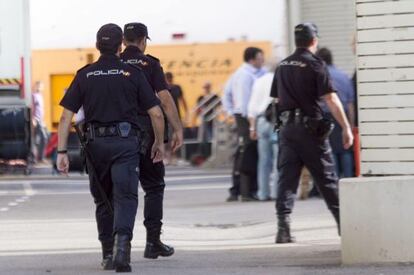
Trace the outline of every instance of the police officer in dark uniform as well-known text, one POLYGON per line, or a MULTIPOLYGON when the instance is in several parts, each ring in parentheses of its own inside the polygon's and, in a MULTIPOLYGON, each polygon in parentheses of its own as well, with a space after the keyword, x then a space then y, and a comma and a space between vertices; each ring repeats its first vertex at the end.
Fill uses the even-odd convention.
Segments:
POLYGON ((278 99, 278 113, 280 121, 278 166, 279 174, 278 192, 276 206, 278 222, 278 230, 275 243, 288 243, 294 241, 290 233, 290 224, 289 215, 291 214, 302 168, 305 164, 311 173, 315 183, 325 200, 339 227, 338 179, 336 173, 332 154, 328 139, 332 126, 332 122, 322 117, 322 111, 318 102, 324 100, 335 118, 341 126, 343 138, 343 146, 348 149, 352 144, 353 138, 350 126, 344 113, 342 105, 332 86, 326 66, 322 60, 314 55, 317 49, 318 41, 318 29, 313 23, 304 23, 295 27, 295 35, 296 51, 280 63, 276 71, 271 90, 271 96, 278 99))
POLYGON ((145 110, 149 115, 154 126, 156 139, 150 151, 154 162, 162 160, 164 150, 163 139, 164 122, 158 99, 154 94, 144 74, 138 67, 123 63, 119 58, 122 42, 122 29, 114 24, 108 24, 101 27, 98 32, 96 46, 101 55, 98 61, 79 70, 62 100, 60 104, 64 107, 58 130, 59 137, 57 165, 59 170, 64 173, 68 173, 69 163, 67 153, 67 139, 73 115, 83 106, 85 114, 87 144, 86 149, 90 158, 87 162, 90 179, 90 187, 96 206, 96 217, 99 235, 103 251, 103 269, 114 269, 118 272, 130 272, 130 242, 132 238, 134 225, 138 202, 138 184, 139 170, 137 166, 140 157, 139 153, 140 137, 138 115, 138 110, 145 110), (115 253, 113 258, 113 248, 115 253))
MULTIPOLYGON (((156 93, 161 102, 161 106, 172 128, 171 147, 174 152, 182 145, 183 139, 183 134, 181 122, 175 104, 166 84, 163 70, 158 59, 150 55, 144 54, 147 45, 148 33, 147 27, 141 23, 129 23, 124 26, 124 43, 126 47, 121 56, 123 62, 136 65, 141 68, 152 88, 154 94, 156 93)), ((164 180, 165 170, 163 162, 154 162, 151 158, 150 151, 140 159, 140 182, 145 192, 144 223, 147 233, 147 238, 146 247, 144 253, 144 258, 156 258, 159 256, 171 256, 174 252, 173 248, 162 243, 160 237, 163 214, 163 200, 165 184, 164 180)), ((146 112, 140 112, 138 117, 141 127, 150 135, 150 143, 154 138, 150 118, 146 112)))

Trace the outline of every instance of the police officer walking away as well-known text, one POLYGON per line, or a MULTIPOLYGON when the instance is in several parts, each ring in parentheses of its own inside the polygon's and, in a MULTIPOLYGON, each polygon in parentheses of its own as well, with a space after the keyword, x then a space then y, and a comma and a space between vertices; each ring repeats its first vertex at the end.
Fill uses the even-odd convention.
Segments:
MULTIPOLYGON (((147 45, 148 33, 147 27, 141 23, 129 23, 124 26, 124 43, 126 47, 121 56, 123 62, 136 65, 141 68, 152 88, 153 94, 156 93, 161 102, 162 108, 172 128, 171 147, 174 153, 182 145, 183 139, 183 132, 181 122, 174 102, 166 84, 163 70, 158 59, 150 55, 144 54, 147 45)), ((144 223, 147 233, 147 241, 144 253, 144 258, 156 258, 159 256, 171 256, 174 252, 173 248, 162 243, 160 238, 163 214, 163 200, 165 184, 164 180, 165 170, 163 162, 153 162, 150 151, 140 159, 140 180, 142 187, 145 192, 144 223)), ((146 112, 140 112, 138 117, 141 127, 150 134, 150 142, 153 142, 154 138, 150 118, 146 112)))
POLYGON ((278 222, 278 230, 275 243, 289 243, 294 241, 290 233, 290 224, 289 215, 291 214, 302 168, 304 165, 309 169, 318 188, 337 223, 340 231, 338 192, 338 178, 335 172, 334 162, 328 139, 332 126, 332 122, 323 118, 321 109, 318 103, 321 99, 325 101, 333 116, 338 122, 342 129, 343 143, 344 148, 349 148, 353 142, 353 137, 350 126, 343 111, 343 107, 332 86, 327 68, 323 61, 314 55, 318 44, 318 34, 317 27, 311 23, 305 23, 295 26, 295 43, 297 48, 295 52, 280 63, 276 71, 271 90, 271 96, 278 99, 278 112, 280 121, 278 166, 279 174, 278 192, 276 206, 278 222))
POLYGON ((67 154, 67 140, 73 115, 83 106, 85 114, 86 152, 90 183, 90 189, 96 205, 96 216, 99 238, 102 244, 103 256, 103 269, 116 269, 116 272, 131 272, 130 256, 133 231, 138 202, 139 152, 140 139, 138 115, 138 109, 147 111, 154 126, 155 138, 151 151, 154 162, 162 160, 164 149, 163 140, 164 122, 162 112, 158 106, 160 102, 154 94, 143 73, 138 67, 122 63, 119 57, 122 41, 122 29, 114 24, 108 24, 101 27, 98 32, 96 46, 101 55, 98 61, 79 70, 65 95, 60 103, 64 108, 60 121, 58 132, 59 137, 57 165, 60 171, 67 174, 69 167, 69 162, 67 154))

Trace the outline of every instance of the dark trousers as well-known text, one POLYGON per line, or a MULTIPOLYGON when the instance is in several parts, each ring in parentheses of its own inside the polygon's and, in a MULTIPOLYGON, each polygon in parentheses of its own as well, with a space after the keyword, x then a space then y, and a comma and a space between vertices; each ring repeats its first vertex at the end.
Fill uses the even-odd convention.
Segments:
POLYGON ((238 147, 235 155, 232 174, 232 186, 229 190, 232 195, 239 196, 239 195, 246 196, 255 195, 257 191, 257 169, 255 173, 247 173, 240 171, 240 164, 247 147, 251 143, 249 127, 249 123, 248 119, 238 114, 235 115, 236 124, 238 139, 238 147))
MULTIPOLYGON (((151 148, 148 148, 146 155, 141 157, 139 167, 140 165, 140 175, 139 179, 142 187, 145 193, 144 216, 144 225, 149 232, 154 230, 159 231, 162 225, 163 211, 163 201, 165 185, 164 179, 165 173, 165 168, 163 162, 152 163, 154 162, 151 158, 151 148)), ((149 144, 151 147, 154 141, 153 138, 149 144)))
POLYGON ((138 186, 139 170, 137 166, 139 159, 139 143, 138 138, 133 135, 127 138, 115 137, 97 137, 88 143, 87 148, 91 156, 91 163, 87 163, 88 166, 92 164, 97 174, 93 176, 92 169, 88 168, 90 181, 90 189, 96 205, 96 218, 99 236, 99 240, 104 243, 112 242, 115 234, 127 235, 132 239, 134 226, 138 203, 138 186), (106 205, 104 200, 98 188, 99 183, 95 180, 94 176, 98 177, 102 187, 112 205, 115 214, 112 216, 106 205))
POLYGON ((278 192, 276 206, 278 216, 288 215, 292 212, 295 197, 299 182, 301 171, 304 165, 308 168, 320 193, 323 197, 329 209, 332 213, 337 221, 339 221, 338 179, 335 170, 335 166, 330 145, 328 139, 322 140, 309 133, 303 124, 296 124, 292 123, 286 125, 281 128, 279 138, 279 148, 278 165, 279 173, 278 192))

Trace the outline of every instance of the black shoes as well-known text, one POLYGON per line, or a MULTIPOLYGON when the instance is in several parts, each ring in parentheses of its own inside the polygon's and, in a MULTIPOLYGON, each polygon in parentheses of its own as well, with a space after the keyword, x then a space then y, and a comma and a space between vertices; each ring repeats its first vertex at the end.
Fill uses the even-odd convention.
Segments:
POLYGON ((249 196, 242 196, 241 199, 242 202, 248 202, 257 201, 259 200, 257 196, 255 195, 251 195, 249 196))
POLYGON ((294 237, 291 236, 290 231, 290 221, 289 216, 285 215, 287 216, 279 216, 278 219, 278 230, 275 242, 279 244, 287 243, 291 243, 295 242, 295 241, 294 237))
POLYGON ((104 271, 105 270, 112 270, 114 269, 113 260, 113 242, 103 242, 102 245, 102 251, 103 259, 101 265, 104 271))
POLYGON ((159 240, 151 242, 152 241, 147 241, 144 254, 144 258, 153 259, 155 259, 159 257, 159 256, 166 257, 172 256, 175 253, 174 248, 164 244, 159 240))
POLYGON ((116 235, 115 238, 115 248, 114 263, 113 261, 114 267, 116 272, 131 272, 130 259, 131 247, 130 240, 129 236, 125 235, 116 235))
POLYGON ((229 195, 229 196, 226 200, 227 202, 231 202, 238 201, 238 196, 234 195, 229 195))

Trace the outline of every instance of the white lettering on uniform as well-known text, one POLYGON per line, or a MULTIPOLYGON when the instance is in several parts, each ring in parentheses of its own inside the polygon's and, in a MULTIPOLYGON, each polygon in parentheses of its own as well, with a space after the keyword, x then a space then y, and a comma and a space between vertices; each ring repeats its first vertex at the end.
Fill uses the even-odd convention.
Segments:
POLYGON ((130 59, 128 60, 124 63, 133 64, 140 64, 145 66, 147 64, 146 62, 141 60, 142 59, 130 59))
POLYGON ((125 75, 125 74, 124 70, 120 69, 122 70, 115 69, 111 69, 106 71, 101 70, 91 71, 93 72, 88 72, 86 76, 87 76, 88 79, 91 76, 99 76, 116 75, 125 75))
POLYGON ((291 61, 284 61, 279 64, 282 66, 294 66, 305 67, 307 66, 306 63, 304 63, 300 61, 297 61, 293 60, 291 61))

